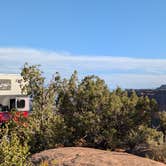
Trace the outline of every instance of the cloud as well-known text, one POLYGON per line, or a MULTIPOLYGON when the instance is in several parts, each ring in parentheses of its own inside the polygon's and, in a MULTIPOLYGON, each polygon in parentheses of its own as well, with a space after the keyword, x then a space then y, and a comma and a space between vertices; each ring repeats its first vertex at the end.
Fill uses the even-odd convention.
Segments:
POLYGON ((24 48, 0 48, 0 73, 19 73, 24 63, 27 62, 30 64, 41 64, 41 69, 45 72, 45 76, 48 78, 57 71, 60 72, 63 77, 68 77, 76 69, 79 73, 80 78, 86 75, 94 74, 99 76, 106 80, 106 82, 112 89, 116 86, 120 86, 123 88, 154 88, 162 84, 166 83, 166 59, 144 59, 124 57, 103 56, 87 55, 75 55, 68 53, 60 53, 52 51, 46 51, 34 49, 24 48))

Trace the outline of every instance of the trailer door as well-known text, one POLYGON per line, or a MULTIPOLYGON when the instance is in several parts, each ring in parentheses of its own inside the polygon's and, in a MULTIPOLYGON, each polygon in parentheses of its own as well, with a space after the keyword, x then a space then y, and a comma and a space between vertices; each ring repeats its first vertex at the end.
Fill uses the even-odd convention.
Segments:
POLYGON ((10 99, 10 110, 11 110, 16 108, 16 99, 10 99))

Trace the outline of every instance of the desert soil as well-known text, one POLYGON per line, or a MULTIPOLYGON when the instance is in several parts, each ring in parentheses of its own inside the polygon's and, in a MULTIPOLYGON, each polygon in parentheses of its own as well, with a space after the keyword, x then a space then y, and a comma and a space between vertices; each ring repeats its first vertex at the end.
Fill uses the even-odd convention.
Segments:
POLYGON ((43 151, 39 153, 34 154, 31 158, 31 159, 35 166, 42 162, 45 163, 49 163, 50 166, 55 166, 53 165, 60 166, 166 166, 166 164, 165 164, 151 160, 146 158, 140 157, 123 152, 113 152, 95 149, 90 148, 76 147, 68 147, 64 148, 60 148, 43 151))

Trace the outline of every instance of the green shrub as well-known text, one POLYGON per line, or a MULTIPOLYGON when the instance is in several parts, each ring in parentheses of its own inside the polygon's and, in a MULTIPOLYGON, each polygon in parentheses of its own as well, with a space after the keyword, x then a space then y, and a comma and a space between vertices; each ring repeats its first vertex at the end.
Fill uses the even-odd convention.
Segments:
POLYGON ((144 155, 142 151, 141 153, 141 150, 145 151, 150 148, 148 147, 153 144, 154 145, 158 145, 162 143, 163 142, 162 140, 163 134, 155 129, 153 129, 142 125, 140 126, 139 126, 137 130, 131 130, 127 136, 125 138, 123 142, 124 142, 124 146, 129 150, 129 152, 138 154, 139 152, 142 155, 144 155))
POLYGON ((14 131, 13 133, 9 134, 11 135, 5 134, 2 138, 0 144, 0 165, 3 166, 20 166, 29 165, 27 161, 27 159, 29 155, 29 147, 27 143, 25 141, 24 143, 20 141, 20 139, 14 131))
POLYGON ((30 138, 29 140, 30 150, 31 153, 35 153, 40 151, 52 148, 56 148, 59 144, 64 144, 66 137, 66 127, 63 119, 61 116, 57 115, 51 110, 43 110, 43 113, 36 111, 29 118, 29 127, 28 134, 30 138))
POLYGON ((153 144, 151 144, 147 152, 146 153, 146 157, 147 157, 154 160, 166 163, 166 144, 164 143, 159 145, 153 144))

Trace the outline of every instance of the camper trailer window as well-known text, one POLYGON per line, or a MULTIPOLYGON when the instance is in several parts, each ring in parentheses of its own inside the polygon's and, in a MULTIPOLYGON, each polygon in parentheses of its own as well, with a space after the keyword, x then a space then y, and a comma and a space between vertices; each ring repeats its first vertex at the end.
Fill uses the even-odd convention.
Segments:
POLYGON ((0 90, 11 90, 11 80, 9 79, 0 79, 0 90))
POLYGON ((17 108, 24 108, 25 106, 25 100, 21 99, 23 100, 17 100, 17 108))

